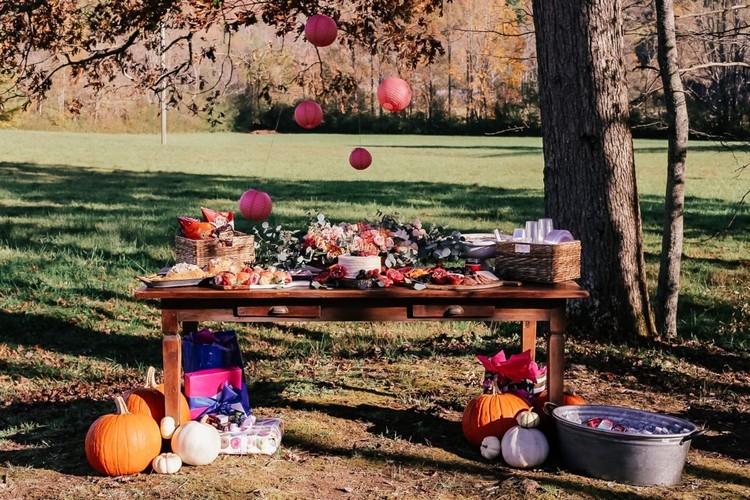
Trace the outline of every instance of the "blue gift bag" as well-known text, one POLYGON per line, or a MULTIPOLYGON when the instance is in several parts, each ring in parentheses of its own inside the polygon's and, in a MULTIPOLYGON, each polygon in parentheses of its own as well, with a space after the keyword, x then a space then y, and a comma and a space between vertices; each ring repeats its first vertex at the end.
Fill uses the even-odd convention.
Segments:
POLYGON ((191 332, 182 338, 182 359, 183 369, 185 373, 214 368, 244 367, 235 330, 213 332, 207 328, 195 332, 191 332))

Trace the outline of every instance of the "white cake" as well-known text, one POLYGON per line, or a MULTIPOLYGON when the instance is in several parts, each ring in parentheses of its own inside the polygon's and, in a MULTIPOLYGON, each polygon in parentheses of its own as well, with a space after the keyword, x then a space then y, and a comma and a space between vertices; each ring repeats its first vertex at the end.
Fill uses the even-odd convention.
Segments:
POLYGON ((338 259, 337 263, 346 269, 346 273, 345 278, 353 279, 356 278, 360 270, 370 271, 374 269, 379 271, 381 268, 381 258, 378 256, 362 256, 340 255, 338 259))

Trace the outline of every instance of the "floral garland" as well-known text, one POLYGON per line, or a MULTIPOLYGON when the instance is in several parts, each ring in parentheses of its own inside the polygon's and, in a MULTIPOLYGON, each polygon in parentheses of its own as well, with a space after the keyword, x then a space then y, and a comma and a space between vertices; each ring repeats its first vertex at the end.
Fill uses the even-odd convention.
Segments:
POLYGON ((339 255, 382 256, 386 267, 412 266, 439 262, 459 262, 465 246, 458 231, 447 233, 436 225, 426 229, 418 218, 406 224, 398 220, 397 215, 378 212, 378 219, 370 221, 332 223, 323 213, 311 217, 307 229, 296 232, 285 230, 279 226, 273 228, 267 223, 263 223, 260 229, 255 228, 256 262, 282 267, 287 269, 301 267, 310 263, 326 266, 333 264, 339 255))

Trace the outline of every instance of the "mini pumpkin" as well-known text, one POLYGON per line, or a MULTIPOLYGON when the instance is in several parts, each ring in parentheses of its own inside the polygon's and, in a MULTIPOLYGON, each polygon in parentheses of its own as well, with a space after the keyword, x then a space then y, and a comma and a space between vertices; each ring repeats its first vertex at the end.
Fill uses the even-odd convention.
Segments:
POLYGON ((500 455, 501 451, 501 442, 497 437, 493 436, 486 436, 482 441, 480 448, 480 453, 485 459, 492 460, 496 458, 500 455))
POLYGON ((171 441, 172 451, 178 455, 184 463, 191 465, 206 465, 212 463, 218 456, 221 446, 221 439, 218 430, 206 422, 208 418, 204 416, 200 421, 191 421, 179 426, 174 432, 171 441))
POLYGON ((90 465, 101 474, 112 476, 135 474, 141 472, 146 469, 154 457, 160 453, 162 443, 158 425, 149 415, 143 414, 129 413, 124 399, 118 395, 115 399, 116 410, 114 414, 103 415, 91 424, 85 438, 85 454, 90 465))
POLYGON ((483 439, 488 436, 502 437, 508 429, 516 425, 515 417, 520 411, 528 409, 529 405, 524 399, 512 392, 500 393, 496 385, 493 381, 491 394, 482 394, 473 399, 466 405, 462 417, 462 432, 469 443, 475 446, 480 446, 483 439))
POLYGON ((152 468, 156 473, 163 474, 173 474, 179 471, 182 466, 182 460, 176 453, 162 453, 156 456, 152 461, 152 468))
POLYGON ((163 439, 171 439, 177 427, 175 420, 171 416, 166 416, 160 420, 160 432, 163 439))
POLYGON ((531 410, 526 410, 517 416, 517 425, 506 432, 501 441, 501 450, 503 458, 508 465, 518 468, 529 468, 538 466, 545 461, 549 453, 549 444, 544 434, 536 427, 540 421, 539 416, 531 410))

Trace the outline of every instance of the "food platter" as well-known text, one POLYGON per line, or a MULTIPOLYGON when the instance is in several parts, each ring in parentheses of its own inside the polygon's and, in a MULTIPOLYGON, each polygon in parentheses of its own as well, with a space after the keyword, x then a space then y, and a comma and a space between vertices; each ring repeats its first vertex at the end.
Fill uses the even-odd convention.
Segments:
POLYGON ((463 291, 478 290, 496 288, 504 286, 515 286, 516 282, 496 281, 491 282, 493 283, 470 285, 459 284, 455 285, 447 284, 436 284, 430 283, 426 284, 426 288, 440 290, 458 290, 463 291))
POLYGON ((216 285, 215 283, 211 283, 211 287, 215 289, 222 290, 260 290, 281 289, 285 289, 290 288, 294 286, 300 286, 291 284, 293 283, 281 284, 255 285, 244 284, 226 285, 228 286, 216 285))
POLYGON ((137 279, 145 284, 149 288, 171 288, 178 287, 197 286, 211 277, 209 277, 182 279, 167 279, 158 275, 156 276, 146 277, 136 276, 137 279))

